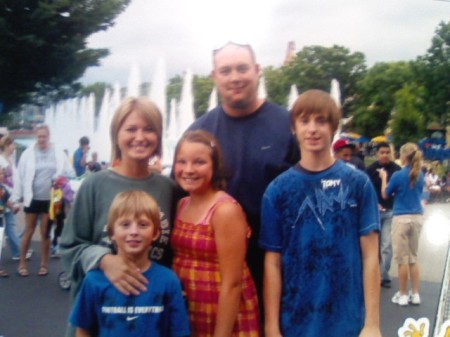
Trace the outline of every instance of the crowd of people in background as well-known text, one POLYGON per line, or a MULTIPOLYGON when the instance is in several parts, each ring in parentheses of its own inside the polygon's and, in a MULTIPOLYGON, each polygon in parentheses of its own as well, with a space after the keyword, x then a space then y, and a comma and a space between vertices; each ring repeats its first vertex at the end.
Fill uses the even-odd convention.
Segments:
MULTIPOLYGON (((85 136, 79 139, 79 147, 71 156, 50 143, 50 130, 44 123, 35 127, 36 144, 27 148, 19 158, 17 169, 13 157, 15 147, 13 138, 5 135, 0 141, 0 215, 12 258, 19 261, 17 274, 22 277, 30 276, 26 261, 31 257, 30 242, 39 222, 41 235, 40 267, 36 275, 47 276, 49 256, 61 257, 64 268, 70 276, 72 307, 66 336, 90 336, 103 331, 119 336, 327 336, 380 337, 380 287, 391 288, 391 259, 398 265, 399 290, 391 301, 400 306, 421 304, 418 247, 425 203, 450 199, 449 175, 438 177, 434 166, 422 172, 423 159, 416 145, 409 142, 400 148, 398 166, 391 143, 382 142, 375 145, 375 161, 366 164, 358 143, 342 138, 332 142, 341 118, 341 111, 328 93, 320 90, 308 90, 299 96, 290 111, 258 97, 259 66, 251 46, 230 42, 214 51, 212 77, 221 97, 221 104, 194 122, 180 139, 175 150, 171 177, 161 174, 161 166, 150 161, 162 155, 163 118, 156 105, 144 97, 126 97, 117 108, 110 124, 112 154, 110 167, 98 162, 97 152, 90 153, 90 139, 85 136), (23 234, 18 236, 15 217, 20 205, 24 208, 25 224, 23 234), (80 187, 72 190, 69 179, 82 179, 80 187), (408 290, 408 274, 412 285, 408 290)), ((0 277, 9 276, 0 261, 0 277)))
MULTIPOLYGON (((80 138, 81 157, 76 153, 72 156, 65 151, 61 151, 50 140, 50 130, 46 124, 37 124, 33 131, 37 143, 26 149, 17 161, 15 156, 16 146, 14 139, 8 135, 2 135, 0 142, 0 189, 5 192, 1 203, 3 207, 1 215, 7 244, 11 252, 12 259, 20 262, 17 271, 18 276, 26 277, 30 274, 26 266, 26 261, 30 259, 34 251, 28 247, 37 227, 39 227, 41 236, 41 264, 37 275, 44 276, 48 275, 48 262, 49 254, 53 257, 60 257, 58 240, 61 234, 65 219, 73 200, 74 192, 70 185, 69 178, 74 178, 77 172, 81 176, 105 169, 97 161, 97 153, 92 153, 92 161, 86 161, 88 151, 89 139, 85 137, 80 138), (16 221, 16 214, 20 209, 20 204, 25 214, 25 223, 22 232, 18 233, 16 221)), ((0 271, 0 276, 8 278, 9 274, 3 267, 0 271)))

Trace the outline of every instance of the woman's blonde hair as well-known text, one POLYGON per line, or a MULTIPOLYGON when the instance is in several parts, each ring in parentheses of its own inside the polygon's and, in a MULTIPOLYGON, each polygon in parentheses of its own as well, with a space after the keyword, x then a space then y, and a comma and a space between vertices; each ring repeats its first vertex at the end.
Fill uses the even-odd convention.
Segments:
POLYGON ((4 135, 0 140, 0 151, 2 151, 3 152, 8 146, 14 142, 14 139, 8 135, 4 135))
POLYGON ((40 130, 43 129, 47 131, 47 134, 50 134, 50 130, 48 125, 43 123, 40 123, 36 125, 35 126, 33 129, 34 134, 35 133, 40 130))
POLYGON ((120 218, 124 216, 130 216, 134 218, 139 218, 143 216, 151 220, 154 227, 155 233, 159 234, 161 230, 160 213, 160 209, 155 199, 145 192, 138 190, 130 190, 117 194, 114 198, 109 211, 108 218, 107 231, 110 238, 114 232, 114 223, 120 218))
POLYGON ((156 105, 145 97, 129 97, 124 99, 116 110, 112 119, 110 129, 110 134, 112 150, 112 157, 111 162, 113 163, 121 159, 121 152, 118 143, 118 133, 126 118, 133 112, 138 113, 149 125, 153 129, 157 136, 157 140, 158 144, 154 155, 161 156, 162 152, 161 148, 162 144, 162 117, 160 112, 156 105))
POLYGON ((409 176, 410 186, 413 187, 417 182, 419 178, 421 172, 422 160, 422 154, 417 145, 410 142, 403 145, 400 149, 400 155, 403 161, 410 167, 410 171, 409 176))

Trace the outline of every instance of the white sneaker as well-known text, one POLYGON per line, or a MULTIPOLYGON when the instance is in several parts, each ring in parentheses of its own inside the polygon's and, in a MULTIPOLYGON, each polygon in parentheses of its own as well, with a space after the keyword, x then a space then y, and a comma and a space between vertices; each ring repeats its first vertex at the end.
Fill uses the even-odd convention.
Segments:
POLYGON ((52 249, 50 257, 53 258, 60 258, 61 256, 61 255, 58 249, 54 249, 54 250, 52 249))
MULTIPOLYGON (((32 256, 34 251, 31 249, 29 249, 26 254, 26 260, 29 260, 32 256)), ((13 255, 12 260, 16 261, 20 260, 20 255, 18 256, 14 256, 13 255)))
POLYGON ((414 305, 420 305, 421 303, 421 301, 419 293, 413 294, 411 290, 409 293, 409 302, 414 305))
POLYGON ((26 260, 29 260, 32 256, 34 252, 32 249, 29 249, 26 254, 26 260))
POLYGON ((399 304, 397 305, 403 306, 407 306, 409 302, 409 296, 405 294, 406 295, 401 295, 400 292, 397 292, 392 298, 392 303, 399 304))

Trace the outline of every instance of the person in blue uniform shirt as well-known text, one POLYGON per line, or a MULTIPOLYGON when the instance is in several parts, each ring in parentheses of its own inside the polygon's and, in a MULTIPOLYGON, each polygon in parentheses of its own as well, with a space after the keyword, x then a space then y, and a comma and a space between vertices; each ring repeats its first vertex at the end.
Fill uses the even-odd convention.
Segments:
POLYGON ((90 142, 88 137, 84 136, 80 138, 79 143, 79 148, 74 152, 73 159, 73 164, 76 175, 78 177, 82 176, 86 171, 87 159, 88 152, 89 150, 89 146, 90 142))

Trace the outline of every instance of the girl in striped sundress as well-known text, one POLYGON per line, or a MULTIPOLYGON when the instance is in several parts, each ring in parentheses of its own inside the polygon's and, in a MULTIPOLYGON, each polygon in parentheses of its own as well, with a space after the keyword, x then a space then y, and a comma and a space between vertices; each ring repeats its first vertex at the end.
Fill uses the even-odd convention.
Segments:
POLYGON ((178 206, 175 226, 172 236, 172 245, 175 254, 173 268, 182 282, 188 303, 190 319, 193 336, 260 336, 259 325, 259 313, 256 289, 245 260, 248 239, 250 232, 243 210, 233 198, 223 191, 225 178, 223 161, 219 145, 214 137, 205 131, 197 130, 186 133, 180 140, 175 151, 174 170, 176 181, 190 195, 181 200, 178 206))

